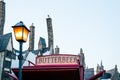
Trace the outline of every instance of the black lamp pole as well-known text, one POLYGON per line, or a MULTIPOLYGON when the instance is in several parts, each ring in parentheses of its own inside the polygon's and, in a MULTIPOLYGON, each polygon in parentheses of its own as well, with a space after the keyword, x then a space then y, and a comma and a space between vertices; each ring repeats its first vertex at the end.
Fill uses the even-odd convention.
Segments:
POLYGON ((20 46, 19 49, 20 47, 20 52, 18 56, 19 62, 19 80, 22 80, 22 59, 23 61, 22 49, 23 42, 19 42, 20 46))

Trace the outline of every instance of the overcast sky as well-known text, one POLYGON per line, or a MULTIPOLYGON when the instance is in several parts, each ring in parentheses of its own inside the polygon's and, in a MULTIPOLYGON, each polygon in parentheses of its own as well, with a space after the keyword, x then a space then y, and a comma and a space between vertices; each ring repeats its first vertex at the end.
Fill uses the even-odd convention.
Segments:
MULTIPOLYGON (((47 44, 47 31, 46 20, 48 13, 52 19, 54 38, 54 48, 57 44, 60 49, 60 53, 63 54, 77 54, 80 52, 80 48, 83 48, 83 51, 85 55, 85 58, 86 64, 89 68, 94 67, 96 68, 97 64, 101 64, 100 63, 102 59, 104 67, 107 70, 114 68, 117 63, 119 70, 120 68, 120 40, 120 0, 4 0, 6 4, 6 17, 4 34, 5 33, 13 32, 11 26, 15 25, 18 21, 23 21, 25 25, 29 28, 29 26, 33 23, 34 23, 35 29, 35 49, 39 48, 38 47, 38 41, 40 36, 45 38, 47 44)), ((15 39, 13 34, 13 44, 16 49, 19 49, 19 45, 17 41, 15 39)), ((23 44, 24 48, 24 50, 28 48, 28 43, 29 41, 23 44)))

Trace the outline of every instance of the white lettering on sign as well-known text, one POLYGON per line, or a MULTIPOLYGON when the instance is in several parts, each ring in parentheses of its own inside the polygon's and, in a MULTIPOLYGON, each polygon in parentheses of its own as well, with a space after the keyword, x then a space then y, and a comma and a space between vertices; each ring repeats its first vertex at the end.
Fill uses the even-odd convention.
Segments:
POLYGON ((80 56, 76 55, 51 55, 49 56, 40 56, 36 58, 36 64, 38 65, 51 64, 77 64, 79 59, 80 62, 80 56))

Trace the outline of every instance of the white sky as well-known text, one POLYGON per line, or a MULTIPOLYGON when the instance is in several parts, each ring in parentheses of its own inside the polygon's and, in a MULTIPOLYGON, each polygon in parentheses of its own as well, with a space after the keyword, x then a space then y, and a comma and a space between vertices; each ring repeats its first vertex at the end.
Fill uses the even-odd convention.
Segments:
MULTIPOLYGON (((46 20, 48 13, 52 19, 53 24, 54 40, 54 46, 58 45, 60 48, 60 53, 64 54, 78 54, 80 50, 80 48, 84 48, 83 49, 85 56, 86 65, 89 67, 96 67, 98 62, 100 65, 100 63, 102 59, 103 63, 104 66, 107 70, 115 67, 116 63, 117 64, 119 69, 120 69, 120 61, 119 63, 120 57, 120 8, 120 0, 4 0, 6 4, 6 18, 4 34, 5 33, 13 32, 11 26, 15 25, 18 21, 23 21, 25 25, 29 28, 29 26, 33 23, 34 23, 35 29, 35 49, 39 48, 38 47, 38 41, 40 36, 45 38, 47 44, 47 31, 46 20)), ((13 34, 13 39, 14 47, 19 50, 19 45, 17 41, 15 41, 14 36, 13 34)), ((28 48, 28 42, 23 45, 24 46, 24 50, 28 48)))

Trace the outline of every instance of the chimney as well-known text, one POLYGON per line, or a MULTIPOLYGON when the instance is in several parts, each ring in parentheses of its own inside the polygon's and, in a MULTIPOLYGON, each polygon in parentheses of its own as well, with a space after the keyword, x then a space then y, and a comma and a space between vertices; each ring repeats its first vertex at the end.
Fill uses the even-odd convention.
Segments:
POLYGON ((5 17, 5 4, 3 0, 0 0, 0 35, 3 35, 4 29, 5 17))
POLYGON ((35 37, 34 39, 35 33, 35 27, 33 26, 33 22, 31 26, 30 25, 30 29, 29 42, 29 51, 33 51, 34 49, 34 41, 35 37))
POLYGON ((47 25, 48 37, 48 49, 51 53, 49 54, 54 54, 54 47, 53 34, 52 24, 52 20, 49 16, 49 14, 47 20, 46 18, 47 25))
POLYGON ((55 49, 55 54, 59 54, 59 47, 57 45, 55 49))

